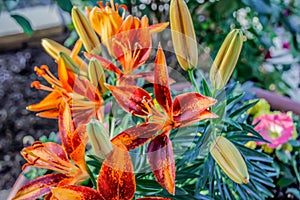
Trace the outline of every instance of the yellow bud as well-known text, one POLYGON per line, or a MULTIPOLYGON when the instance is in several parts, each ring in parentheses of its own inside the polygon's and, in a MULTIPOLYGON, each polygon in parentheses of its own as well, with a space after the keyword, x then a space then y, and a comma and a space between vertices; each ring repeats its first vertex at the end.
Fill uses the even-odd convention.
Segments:
POLYGON ((249 176, 248 172, 247 167, 243 158, 237 148, 227 139, 221 136, 219 136, 211 143, 210 148, 210 152, 212 156, 227 176, 235 182, 239 184, 243 184, 241 183, 247 184, 249 181, 249 176))
POLYGON ((87 77, 85 76, 87 76, 85 72, 80 69, 80 67, 70 56, 63 52, 61 52, 60 51, 59 56, 62 60, 67 69, 77 74, 78 75, 87 77))
POLYGON ((84 14, 76 7, 73 7, 72 12, 72 20, 75 28, 79 36, 82 41, 87 52, 97 54, 99 54, 101 50, 100 43, 98 38, 96 34, 92 28, 84 14))
POLYGON ((225 86, 229 79, 234 69, 241 51, 244 39, 244 37, 242 31, 238 29, 234 29, 227 35, 218 52, 212 65, 210 72, 210 80, 213 86, 217 89, 221 89, 225 86))
POLYGON ((172 0, 170 6, 170 22, 172 37, 173 44, 175 53, 178 61, 183 70, 190 70, 194 69, 197 65, 198 59, 198 53, 196 37, 192 20, 190 13, 186 4, 183 0, 172 0))
POLYGON ((86 129, 87 131, 88 137, 94 153, 96 155, 99 157, 104 159, 112 150, 113 149, 112 144, 109 138, 109 134, 107 132, 105 128, 98 120, 92 119, 87 125, 86 129))
POLYGON ((88 71, 88 75, 89 79, 95 86, 99 88, 99 89, 102 94, 106 91, 106 87, 104 85, 105 81, 106 83, 105 75, 104 71, 101 65, 97 59, 93 58, 92 58, 89 63, 88 71))
POLYGON ((53 40, 44 38, 41 43, 44 49, 51 57, 57 61, 59 57, 59 53, 62 52, 63 52, 69 55, 71 54, 71 51, 67 48, 53 40))

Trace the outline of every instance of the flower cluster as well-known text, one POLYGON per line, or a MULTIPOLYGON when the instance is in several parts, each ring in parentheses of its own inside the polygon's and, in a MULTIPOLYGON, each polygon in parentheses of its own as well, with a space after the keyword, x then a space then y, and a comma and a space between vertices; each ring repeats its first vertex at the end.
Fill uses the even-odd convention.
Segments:
MULTIPOLYGON (((161 45, 158 46, 153 71, 149 70, 137 73, 136 69, 143 65, 149 58, 152 48, 151 35, 165 29, 169 23, 163 23, 150 25, 147 17, 138 18, 131 15, 126 15, 126 6, 116 4, 112 2, 105 5, 100 1, 98 7, 87 8, 86 15, 75 6, 72 11, 72 19, 76 30, 80 38, 71 50, 49 39, 42 39, 43 48, 57 61, 58 78, 51 72, 48 66, 35 67, 36 74, 44 78, 50 86, 42 85, 37 81, 32 83, 32 87, 50 92, 41 102, 28 106, 28 110, 38 112, 38 116, 58 119, 60 139, 61 144, 49 142, 43 143, 36 141, 30 146, 23 149, 21 153, 27 162, 24 168, 30 165, 55 171, 56 173, 45 175, 33 180, 19 190, 14 199, 33 199, 46 195, 45 199, 134 199, 136 188, 136 182, 133 164, 129 152, 147 144, 146 152, 148 159, 149 165, 156 180, 170 195, 175 195, 175 188, 176 170, 173 149, 170 134, 172 130, 192 125, 202 120, 219 118, 212 110, 212 106, 218 101, 214 98, 202 95, 196 87, 196 92, 188 92, 172 97, 170 84, 173 80, 169 77, 166 59, 161 45), (113 98, 124 111, 140 120, 140 122, 110 137, 105 127, 108 122, 106 116, 112 108, 107 104, 113 98), (92 146, 94 154, 104 159, 96 179, 86 163, 86 147, 88 143, 92 146), (136 78, 143 78, 153 84, 153 95, 137 84, 136 78), (93 184, 93 188, 80 185, 88 178, 93 184), (114 83, 105 83, 109 76, 115 77, 114 83), (78 55, 83 45, 85 60, 78 55), (101 52, 108 52, 109 56, 104 57, 101 52)), ((180 0, 172 0, 170 9, 172 36, 175 52, 180 65, 191 74, 198 64, 197 45, 190 14, 184 1, 180 0)), ((242 156, 232 142, 221 136, 213 135, 210 147, 210 153, 223 170, 234 182, 247 184, 249 180, 247 168, 242 156), (232 152, 225 157, 226 152, 232 152)), ((233 30, 226 38, 215 60, 211 70, 210 79, 215 91, 220 90, 225 86, 234 68, 244 40, 241 30, 233 30)), ((144 197, 143 199, 165 199, 158 197, 144 197)))
POLYGON ((246 144, 248 146, 254 148, 258 145, 263 147, 264 151, 268 153, 272 153, 275 149, 279 149, 287 147, 291 147, 288 142, 293 139, 296 139, 298 135, 296 131, 295 124, 291 112, 285 113, 278 111, 272 111, 269 103, 264 99, 259 99, 255 106, 248 111, 249 114, 253 116, 254 120, 253 119, 253 124, 255 125, 254 129, 261 134, 262 137, 266 140, 265 142, 261 141, 256 141, 258 142, 251 141, 246 144))

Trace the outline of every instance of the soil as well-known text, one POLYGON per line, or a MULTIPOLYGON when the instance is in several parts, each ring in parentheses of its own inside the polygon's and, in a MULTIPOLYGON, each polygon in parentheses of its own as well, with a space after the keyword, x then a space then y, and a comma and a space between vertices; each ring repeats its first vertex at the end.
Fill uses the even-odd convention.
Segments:
POLYGON ((43 135, 49 135, 52 131, 57 132, 57 121, 52 119, 46 119, 37 117, 34 112, 27 111, 25 106, 38 102, 44 98, 48 93, 44 91, 39 91, 30 87, 31 81, 39 80, 43 83, 46 84, 44 80, 36 75, 33 70, 34 66, 39 66, 46 63, 52 71, 56 72, 56 65, 50 56, 45 53, 42 48, 25 48, 17 51, 5 52, 0 52, 0 137, 0 190, 3 190, 11 188, 21 171, 22 165, 26 162, 19 153, 22 148, 43 135))

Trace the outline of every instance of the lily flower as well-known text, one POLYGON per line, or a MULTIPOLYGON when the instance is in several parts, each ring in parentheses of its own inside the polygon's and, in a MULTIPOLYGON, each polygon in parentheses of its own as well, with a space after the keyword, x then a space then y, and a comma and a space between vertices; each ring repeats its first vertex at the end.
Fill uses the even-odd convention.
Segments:
POLYGON ((80 70, 78 66, 67 54, 61 53, 58 62, 58 79, 54 76, 46 65, 43 65, 39 68, 35 67, 36 74, 43 77, 51 86, 51 87, 46 86, 41 84, 37 81, 33 82, 31 86, 43 90, 48 91, 51 93, 47 96, 39 103, 28 106, 27 109, 31 111, 39 112, 37 115, 41 117, 52 118, 59 118, 59 108, 63 101, 67 101, 71 108, 73 117, 75 117, 77 122, 87 122, 93 117, 102 120, 103 116, 103 111, 100 109, 103 104, 103 100, 101 95, 97 87, 92 84, 87 78, 79 74, 75 74, 76 69, 78 69, 80 74, 80 70))
POLYGON ((63 110, 63 114, 60 120, 60 134, 62 142, 62 145, 57 144, 52 142, 42 143, 39 141, 33 143, 32 146, 26 147, 20 152, 27 162, 23 167, 23 169, 28 166, 32 166, 52 170, 57 172, 60 174, 48 174, 33 180, 19 190, 14 199, 34 199, 42 196, 48 193, 47 197, 51 197, 51 188, 59 186, 78 184, 88 178, 88 174, 85 159, 85 147, 88 140, 85 129, 85 125, 81 125, 74 130, 74 125, 71 118, 70 110, 67 105, 63 110))
POLYGON ((116 145, 120 144, 125 146, 129 150, 135 149, 150 140, 147 152, 150 165, 158 183, 167 190, 171 194, 175 194, 175 168, 172 145, 169 135, 172 129, 186 126, 205 119, 218 117, 207 109, 216 103, 215 99, 207 97, 195 92, 191 92, 179 95, 172 102, 172 98, 169 86, 166 60, 162 49, 159 45, 155 62, 154 73, 154 94, 159 105, 159 108, 156 107, 150 94, 141 88, 134 86, 116 86, 106 85, 122 108, 133 115, 144 118, 146 122, 139 124, 128 129, 118 135, 112 140, 116 145), (158 131, 159 135, 155 135, 158 131))
POLYGON ((110 46, 109 39, 114 35, 115 35, 121 26, 124 20, 126 9, 127 11, 126 5, 121 4, 120 7, 116 2, 116 5, 112 1, 110 7, 108 1, 104 7, 102 0, 101 2, 98 2, 99 7, 94 7, 89 13, 88 17, 91 25, 93 29, 97 32, 101 39, 101 42, 105 45, 106 45, 110 52, 111 48, 110 46), (122 16, 119 15, 119 9, 123 9, 122 16))
MULTIPOLYGON (((91 12, 89 17, 93 27, 102 39, 102 43, 106 45, 110 54, 119 61, 123 69, 121 70, 113 64, 100 56, 93 54, 86 53, 85 56, 89 59, 93 57, 97 58, 99 60, 103 67, 112 71, 118 75, 118 85, 135 85, 132 84, 134 76, 133 75, 134 70, 146 62, 150 54, 152 45, 151 34, 162 31, 168 26, 169 22, 152 25, 150 27, 148 18, 145 16, 140 19, 131 15, 127 16, 124 20, 124 11, 122 17, 118 15, 118 6, 110 8, 107 3, 106 8, 100 3, 100 8, 94 8, 91 12)), ((136 74, 136 76, 141 77, 149 76, 149 74, 142 73, 144 74, 136 74)), ((119 6, 122 8, 125 10, 124 6, 119 6)))

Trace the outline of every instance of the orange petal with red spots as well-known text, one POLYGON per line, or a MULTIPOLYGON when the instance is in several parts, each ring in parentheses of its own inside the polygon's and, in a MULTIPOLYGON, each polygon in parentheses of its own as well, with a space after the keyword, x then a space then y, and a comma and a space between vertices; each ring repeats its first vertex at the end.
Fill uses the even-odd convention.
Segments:
POLYGON ((112 139, 112 143, 117 146, 120 144, 124 145, 127 149, 128 150, 132 150, 139 147, 144 144, 155 135, 155 133, 159 131, 161 129, 161 125, 153 123, 143 123, 138 125, 137 125, 130 128, 124 131, 116 136, 112 139))
POLYGON ((108 156, 103 163, 98 177, 98 189, 100 194, 106 199, 112 199, 125 200, 132 199, 134 195, 136 187, 135 184, 135 178, 134 174, 133 167, 129 153, 124 147, 122 148, 116 147, 108 156))
POLYGON ((75 131, 75 128, 72 120, 71 111, 69 106, 66 102, 61 108, 59 118, 59 126, 60 140, 61 138, 63 148, 65 149, 68 154, 71 154, 73 150, 72 145, 72 140, 71 142, 73 132, 75 131))
POLYGON ((187 93, 180 95, 178 95, 175 99, 173 105, 173 118, 179 125, 179 126, 183 125, 185 126, 207 118, 215 118, 218 116, 207 110, 207 109, 217 102, 215 99, 205 96, 195 92, 189 92, 191 93, 187 93))
POLYGON ((175 164, 173 152, 172 143, 168 136, 170 130, 167 130, 161 134, 157 135, 148 145, 147 154, 150 165, 157 182, 171 194, 174 195, 175 193, 175 164))
POLYGON ((49 174, 40 177, 31 181, 26 185, 21 188, 20 189, 17 193, 15 197, 12 199, 17 200, 25 200, 36 199, 50 192, 51 190, 51 188, 56 187, 57 184, 66 177, 65 175, 61 174, 49 174))
POLYGON ((165 111, 171 118, 172 116, 172 99, 168 81, 169 79, 168 74, 167 65, 164 53, 160 45, 159 44, 155 62, 154 73, 154 92, 156 99, 159 104, 165 111))
POLYGON ((134 86, 113 86, 106 84, 105 85, 111 92, 120 106, 121 107, 126 111, 132 114, 133 115, 138 116, 147 117, 149 113, 149 109, 153 106, 153 101, 151 97, 148 92, 138 87, 134 86))
POLYGON ((64 186, 51 189, 53 198, 55 198, 61 200, 69 200, 73 199, 84 200, 105 200, 97 191, 91 188, 82 186, 70 185, 66 185, 68 186, 64 186))

